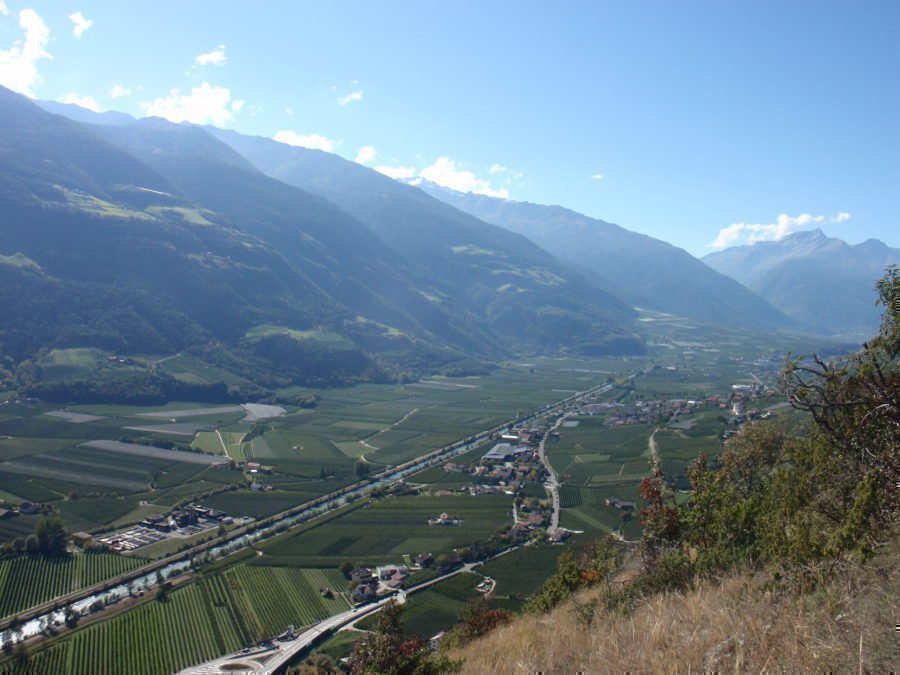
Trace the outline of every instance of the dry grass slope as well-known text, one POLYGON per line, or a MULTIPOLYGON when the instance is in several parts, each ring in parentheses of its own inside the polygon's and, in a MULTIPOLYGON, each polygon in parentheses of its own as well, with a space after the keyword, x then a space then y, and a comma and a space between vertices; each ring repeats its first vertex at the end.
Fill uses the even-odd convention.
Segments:
POLYGON ((463 673, 663 673, 889 673, 900 669, 900 643, 894 629, 900 609, 900 542, 895 541, 890 549, 865 566, 845 569, 827 586, 811 593, 789 594, 764 590, 768 576, 741 574, 725 578, 721 583, 703 582, 690 592, 654 596, 627 615, 598 611, 589 626, 585 618, 597 595, 597 590, 585 591, 550 613, 539 616, 525 616, 450 656, 464 659, 463 673))

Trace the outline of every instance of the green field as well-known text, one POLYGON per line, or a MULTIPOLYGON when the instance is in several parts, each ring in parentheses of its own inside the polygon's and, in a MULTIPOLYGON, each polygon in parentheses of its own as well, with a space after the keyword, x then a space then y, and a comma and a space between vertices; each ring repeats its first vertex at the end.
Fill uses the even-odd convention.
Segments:
POLYGON ((336 565, 346 560, 378 564, 397 562, 403 554, 414 555, 427 552, 436 555, 464 545, 488 539, 500 525, 511 524, 512 497, 491 495, 474 497, 468 496, 437 497, 421 496, 405 496, 389 497, 354 510, 342 518, 331 521, 325 526, 313 527, 294 536, 284 537, 260 546, 264 556, 259 559, 259 563, 305 565, 310 559, 316 564, 336 565), (461 526, 430 526, 427 521, 445 511, 464 521, 461 526))
POLYGON ((347 609, 349 604, 344 597, 347 582, 337 570, 266 568, 239 567, 217 574, 172 592, 165 604, 153 600, 56 641, 32 653, 28 669, 17 668, 10 658, 0 659, 0 673, 49 673, 66 672, 89 673, 170 673, 281 632, 290 624, 300 627, 347 609), (323 598, 318 592, 324 586, 333 591, 333 598, 323 598))
POLYGON ((479 573, 494 579, 496 583, 493 595, 497 597, 526 597, 534 594, 540 589, 546 579, 556 571, 557 559, 565 548, 557 545, 544 545, 521 548, 486 563, 476 569, 479 573))
POLYGON ((252 342, 271 335, 286 335, 296 340, 313 340, 334 349, 355 349, 355 345, 348 339, 335 333, 312 330, 298 330, 280 326, 266 324, 255 327, 246 332, 245 339, 252 342))
MULTIPOLYGON (((152 407, 99 404, 70 406, 65 412, 100 417, 80 423, 46 415, 60 407, 47 404, 6 404, 0 412, 0 498, 14 504, 24 501, 55 504, 69 531, 98 529, 114 522, 124 524, 133 512, 135 522, 149 509, 156 513, 184 500, 205 498, 233 515, 270 515, 351 482, 357 457, 364 456, 374 469, 402 462, 565 396, 564 390, 584 389, 604 381, 608 372, 628 370, 632 363, 622 359, 539 358, 524 364, 506 364, 488 376, 434 379, 401 385, 365 385, 317 392, 320 398, 316 409, 289 409, 286 416, 262 422, 250 441, 243 438, 253 425, 240 423, 245 413, 228 410, 232 407, 180 401, 152 407), (270 494, 241 490, 216 494, 247 481, 241 472, 167 465, 151 459, 117 457, 80 444, 94 440, 124 438, 143 443, 161 443, 217 455, 224 454, 223 444, 231 458, 253 460, 272 467, 271 475, 254 475, 255 481, 275 488, 270 494)), ((181 354, 171 357, 142 356, 141 362, 153 363, 185 382, 216 381, 240 384, 192 356, 181 354)), ((83 368, 107 356, 94 350, 74 349, 53 351, 47 357, 47 367, 83 368)), ((35 524, 27 517, 0 522, 0 542, 29 534, 35 524)), ((469 484, 466 476, 441 474, 436 487, 452 489, 469 484)), ((300 332, 295 337, 334 341, 326 333, 315 336, 300 332)), ((313 392, 294 388, 291 392, 305 395, 313 392)), ((279 327, 260 327, 261 334, 279 327)))
POLYGON ((78 553, 62 559, 48 559, 41 557, 22 556, 9 560, 0 561, 0 617, 6 617, 51 600, 56 597, 96 584, 143 565, 143 561, 112 555, 78 553))
MULTIPOLYGON (((478 574, 462 573, 420 592, 410 595, 404 605, 401 620, 404 636, 409 637, 417 635, 427 639, 442 631, 447 630, 458 622, 460 613, 468 601, 481 595, 474 588, 484 579, 478 574)), ((377 621, 377 613, 359 622, 359 628, 370 629, 377 621)))

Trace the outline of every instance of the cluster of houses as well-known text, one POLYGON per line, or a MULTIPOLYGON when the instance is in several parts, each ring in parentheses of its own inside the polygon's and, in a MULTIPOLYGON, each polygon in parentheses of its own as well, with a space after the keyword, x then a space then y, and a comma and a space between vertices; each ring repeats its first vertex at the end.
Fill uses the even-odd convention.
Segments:
MULTIPOLYGON (((519 428, 502 435, 499 441, 478 460, 469 464, 450 462, 444 465, 445 471, 472 475, 476 480, 467 489, 471 495, 500 494, 516 495, 525 481, 544 481, 547 471, 538 458, 537 445, 543 437, 544 431, 542 427, 519 428)), ((436 518, 434 524, 448 524, 438 523, 436 518)))
POLYGON ((20 515, 36 515, 43 512, 40 506, 27 501, 23 501, 18 506, 10 505, 4 502, 0 502, 0 520, 5 520, 13 518, 20 515))
POLYGON ((462 560, 455 550, 445 556, 441 556, 441 562, 437 561, 431 553, 423 553, 408 559, 409 564, 386 564, 371 568, 359 566, 350 571, 351 587, 351 600, 356 604, 365 603, 396 591, 404 586, 412 573, 427 568, 436 567, 443 574, 461 564, 462 560))
MULTIPOLYGON (((620 426, 636 424, 665 424, 671 428, 686 429, 691 428, 692 423, 683 419, 702 410, 719 410, 726 414, 731 413, 730 421, 738 426, 751 419, 762 419, 775 415, 771 411, 762 413, 755 409, 744 410, 750 401, 761 398, 775 395, 775 391, 758 381, 753 383, 738 383, 732 385, 730 394, 722 396, 716 395, 695 399, 666 399, 639 401, 628 405, 617 402, 581 402, 576 412, 583 415, 596 416, 603 415, 610 426, 620 426)), ((669 370, 676 370, 676 366, 663 366, 669 370)))
POLYGON ((350 572, 351 582, 357 582, 351 592, 351 600, 357 604, 368 602, 379 596, 400 589, 411 572, 405 564, 389 564, 376 567, 374 570, 366 567, 357 567, 350 572))

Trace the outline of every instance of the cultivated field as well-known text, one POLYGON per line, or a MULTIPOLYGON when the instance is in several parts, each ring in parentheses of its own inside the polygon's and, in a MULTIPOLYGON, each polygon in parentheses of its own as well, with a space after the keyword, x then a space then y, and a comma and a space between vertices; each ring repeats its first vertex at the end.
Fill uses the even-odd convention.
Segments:
POLYGON ((142 561, 106 554, 79 554, 60 559, 48 559, 41 557, 22 556, 11 560, 0 561, 0 618, 4 618, 57 597, 96 584, 142 565, 142 561))
POLYGON ((403 554, 414 556, 421 553, 439 554, 464 545, 487 540, 500 525, 511 524, 512 497, 491 495, 474 497, 468 496, 437 497, 423 496, 402 496, 390 497, 353 510, 345 516, 329 522, 326 527, 313 527, 294 536, 284 537, 260 547, 264 554, 256 564, 277 564, 337 566, 342 561, 360 561, 370 564, 382 564, 400 561, 403 554), (429 526, 428 520, 437 516, 444 511, 464 521, 460 526, 429 526))

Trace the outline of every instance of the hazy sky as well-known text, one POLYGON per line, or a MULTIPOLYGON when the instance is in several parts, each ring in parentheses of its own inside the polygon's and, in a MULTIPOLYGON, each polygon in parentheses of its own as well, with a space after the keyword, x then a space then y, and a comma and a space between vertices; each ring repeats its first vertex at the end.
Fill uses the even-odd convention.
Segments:
POLYGON ((396 176, 422 176, 455 188, 568 207, 674 243, 700 256, 719 247, 816 227, 854 243, 874 236, 900 247, 900 2, 802 0, 566 2, 234 2, 190 0, 141 2, 0 0, 0 83, 37 98, 77 101, 88 107, 214 124, 331 151, 396 176))

